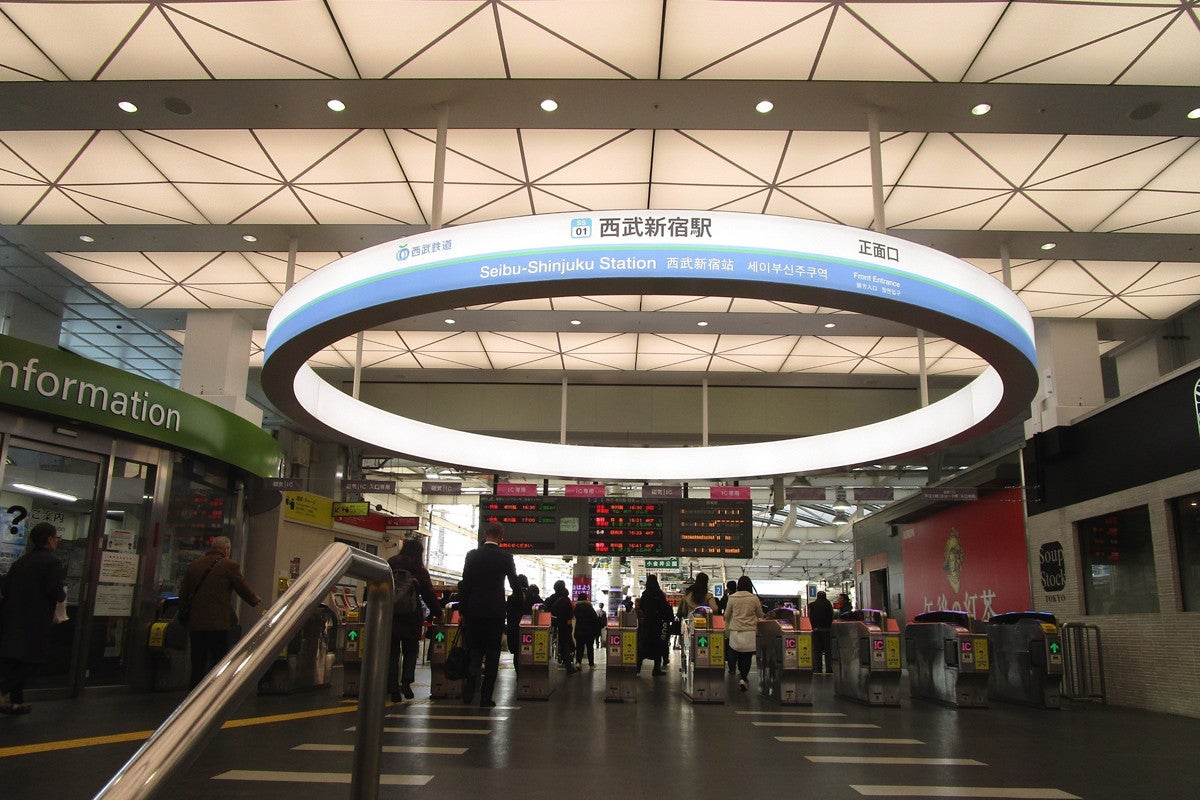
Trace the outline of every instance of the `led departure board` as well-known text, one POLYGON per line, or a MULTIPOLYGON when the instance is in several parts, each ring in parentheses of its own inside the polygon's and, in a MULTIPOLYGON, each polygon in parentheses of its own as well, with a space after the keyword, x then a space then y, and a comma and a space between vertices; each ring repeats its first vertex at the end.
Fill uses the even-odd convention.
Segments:
POLYGON ((608 498, 589 499, 587 553, 599 555, 656 555, 666 553, 664 515, 665 507, 663 503, 638 499, 608 498))
POLYGON ((703 556, 721 558, 751 558, 753 549, 752 516, 752 503, 747 500, 682 499, 674 501, 676 506, 675 531, 678 538, 678 548, 675 552, 682 556, 703 556))
POLYGON ((504 525, 505 535, 501 547, 517 554, 540 555, 575 554, 579 551, 582 516, 586 511, 585 501, 574 498, 544 497, 506 497, 484 496, 480 498, 480 541, 489 523, 498 522, 504 525))
POLYGON ((500 522, 506 527, 502 548, 517 554, 591 556, 699 556, 713 558, 745 559, 752 556, 752 506, 749 500, 606 498, 482 496, 480 500, 480 542, 489 523, 500 522))

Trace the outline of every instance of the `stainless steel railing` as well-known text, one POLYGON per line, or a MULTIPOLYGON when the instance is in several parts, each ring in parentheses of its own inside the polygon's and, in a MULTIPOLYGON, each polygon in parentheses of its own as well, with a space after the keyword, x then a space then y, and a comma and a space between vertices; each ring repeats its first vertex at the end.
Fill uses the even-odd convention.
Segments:
POLYGON ((351 800, 375 800, 378 796, 386 669, 393 589, 390 567, 382 559, 340 543, 330 545, 205 678, 93 799, 98 800, 140 800, 153 797, 178 770, 190 763, 241 702, 244 688, 254 686, 323 598, 345 574, 367 581, 366 656, 362 667, 355 749, 351 780, 351 800))

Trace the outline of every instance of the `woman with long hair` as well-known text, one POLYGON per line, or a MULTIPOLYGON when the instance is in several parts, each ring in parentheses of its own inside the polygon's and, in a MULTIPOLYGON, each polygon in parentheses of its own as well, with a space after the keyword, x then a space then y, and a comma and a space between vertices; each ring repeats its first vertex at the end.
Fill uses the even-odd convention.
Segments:
POLYGON ((642 660, 649 659, 653 661, 652 675, 659 676, 666 674, 662 668, 666 655, 667 644, 663 636, 663 628, 672 618, 672 610, 660 586, 656 575, 651 574, 646 577, 646 587, 642 594, 638 604, 638 664, 637 671, 640 672, 642 660))
POLYGON ((739 673, 739 689, 743 692, 748 691, 748 677, 756 647, 757 622, 764 614, 761 601, 753 590, 753 584, 749 576, 743 575, 738 579, 737 590, 728 600, 725 615, 726 628, 728 639, 728 647, 736 654, 735 661, 739 673))

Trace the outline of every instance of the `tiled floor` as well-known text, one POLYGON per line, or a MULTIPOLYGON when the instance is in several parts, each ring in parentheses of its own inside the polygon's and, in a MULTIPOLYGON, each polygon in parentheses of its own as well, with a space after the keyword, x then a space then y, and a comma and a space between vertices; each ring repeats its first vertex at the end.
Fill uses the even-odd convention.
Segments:
MULTIPOLYGON (((997 704, 988 709, 957 710, 905 699, 900 708, 870 708, 832 696, 831 679, 817 676, 814 707, 781 707, 751 692, 733 692, 724 705, 694 705, 680 692, 681 676, 674 668, 663 678, 640 675, 637 703, 604 703, 602 666, 570 676, 555 674, 555 691, 548 701, 515 701, 511 670, 502 673, 495 710, 428 699, 428 673, 419 676, 417 700, 389 708, 379 797, 479 800, 483 797, 666 800, 677 798, 817 798, 836 800, 865 797, 1138 798, 1190 800, 1200 795, 1200 720, 1082 704, 1049 711, 997 704)), ((339 782, 350 770, 355 713, 334 688, 292 695, 249 697, 234 716, 257 723, 224 730, 162 794, 172 800, 227 798, 346 798, 350 787, 339 782), (347 710, 282 722, 259 718, 340 708, 347 710)), ((40 702, 30 716, 0 719, 0 783, 5 797, 91 798, 138 747, 148 731, 169 714, 180 695, 127 695, 40 702), (46 744, 89 737, 121 737, 129 740, 46 744)))

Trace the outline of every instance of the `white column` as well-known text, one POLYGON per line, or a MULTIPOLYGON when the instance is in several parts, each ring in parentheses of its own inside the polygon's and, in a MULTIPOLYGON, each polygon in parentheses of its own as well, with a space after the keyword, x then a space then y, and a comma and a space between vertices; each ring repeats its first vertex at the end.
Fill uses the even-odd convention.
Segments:
POLYGON ((234 311, 204 310, 188 312, 180 384, 181 389, 241 416, 256 425, 262 424, 262 411, 246 399, 252 327, 250 322, 234 311))
POLYGON ((1038 393, 1034 401, 1031 417, 1026 423, 1026 436, 1062 425, 1069 425, 1076 418, 1105 403, 1101 372, 1098 339, 1095 322, 1088 320, 1037 320, 1035 324, 1035 342, 1041 381, 1038 393))

